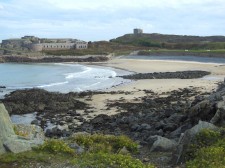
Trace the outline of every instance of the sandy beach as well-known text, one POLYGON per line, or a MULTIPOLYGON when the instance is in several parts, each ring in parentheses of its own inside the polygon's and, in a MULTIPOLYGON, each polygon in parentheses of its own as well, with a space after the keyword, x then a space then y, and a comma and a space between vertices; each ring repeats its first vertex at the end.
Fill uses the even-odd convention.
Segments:
POLYGON ((107 94, 93 95, 92 101, 88 102, 93 107, 95 112, 91 115, 95 116, 99 114, 103 114, 112 115, 118 112, 116 109, 106 109, 106 104, 113 101, 118 101, 122 99, 126 102, 132 102, 136 101, 138 102, 140 98, 147 94, 142 90, 151 90, 156 93, 160 94, 168 92, 175 90, 186 88, 194 88, 202 92, 211 92, 215 91, 217 87, 219 82, 223 81, 225 76, 225 66, 221 64, 211 63, 188 62, 178 61, 149 60, 127 59, 122 59, 116 58, 111 60, 106 63, 100 64, 102 65, 126 70, 138 73, 164 72, 186 71, 191 70, 202 70, 210 72, 211 74, 202 78, 196 79, 149 79, 133 81, 129 84, 117 86, 107 90, 108 91, 124 91, 131 92, 131 94, 113 94, 115 95, 107 94))

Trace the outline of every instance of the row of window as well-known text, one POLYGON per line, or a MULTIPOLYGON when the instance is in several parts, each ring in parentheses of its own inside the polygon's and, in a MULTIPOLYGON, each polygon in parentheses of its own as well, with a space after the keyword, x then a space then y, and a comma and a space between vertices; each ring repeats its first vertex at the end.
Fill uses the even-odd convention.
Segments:
POLYGON ((45 45, 42 47, 47 48, 72 48, 74 46, 55 46, 49 45, 51 46, 46 45, 45 47, 45 45))
POLYGON ((76 48, 87 48, 87 46, 79 46, 76 48))
MULTIPOLYGON (((55 46, 49 45, 51 46, 47 45, 42 46, 45 48, 72 48, 74 46, 55 46)), ((76 48, 87 48, 87 46, 79 46, 76 48)))

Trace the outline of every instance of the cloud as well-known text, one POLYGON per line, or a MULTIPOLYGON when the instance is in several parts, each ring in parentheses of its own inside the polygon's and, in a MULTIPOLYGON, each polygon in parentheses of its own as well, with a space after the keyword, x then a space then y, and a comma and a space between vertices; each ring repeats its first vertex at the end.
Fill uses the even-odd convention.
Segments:
POLYGON ((1 28, 0 40, 9 37, 9 34, 18 35, 18 37, 25 34, 31 34, 44 37, 61 37, 65 36, 75 38, 79 38, 87 40, 107 40, 130 32, 131 34, 133 28, 138 27, 143 28, 145 32, 153 33, 154 32, 160 33, 206 35, 218 34, 225 35, 225 5, 224 0, 156 0, 83 0, 40 0, 36 1, 24 0, 12 0, 8 1, 4 0, 0 0, 0 30, 1 28))

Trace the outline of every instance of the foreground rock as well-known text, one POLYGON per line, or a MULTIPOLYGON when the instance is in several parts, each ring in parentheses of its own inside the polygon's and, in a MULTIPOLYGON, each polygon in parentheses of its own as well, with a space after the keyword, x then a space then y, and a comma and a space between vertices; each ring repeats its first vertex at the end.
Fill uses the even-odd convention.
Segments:
POLYGON ((159 136, 155 135, 157 136, 152 136, 148 139, 151 141, 153 141, 153 143, 151 147, 150 152, 159 152, 157 151, 164 152, 172 151, 177 147, 177 143, 174 141, 167 138, 166 138, 159 136))
POLYGON ((17 153, 29 150, 31 150, 31 148, 41 144, 44 142, 44 134, 42 130, 39 127, 35 126, 18 126, 14 127, 11 121, 8 113, 5 108, 3 104, 0 104, 0 131, 1 129, 0 136, 0 154, 7 153, 5 152, 10 152, 17 153), (16 129, 18 134, 18 136, 14 131, 14 129, 16 129))

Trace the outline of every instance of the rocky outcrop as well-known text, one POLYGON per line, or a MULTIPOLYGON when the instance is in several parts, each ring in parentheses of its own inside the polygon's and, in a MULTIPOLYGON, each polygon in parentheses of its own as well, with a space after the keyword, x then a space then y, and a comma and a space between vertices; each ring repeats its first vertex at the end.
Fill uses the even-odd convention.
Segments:
POLYGON ((198 70, 200 71, 185 71, 169 72, 162 72, 146 73, 130 74, 132 75, 119 76, 125 79, 136 79, 134 80, 143 79, 189 79, 200 78, 210 74, 211 73, 206 71, 202 71, 198 70))
POLYGON ((216 109, 217 109, 215 114, 211 120, 209 121, 213 124, 215 124, 220 126, 224 126, 225 124, 225 96, 221 97, 223 98, 223 100, 218 102, 216 105, 216 109))
POLYGON ((0 60, 2 60, 2 62, 8 62, 25 63, 53 63, 70 62, 101 62, 108 61, 109 59, 108 57, 104 56, 96 56, 84 57, 82 58, 74 56, 75 57, 65 57, 67 56, 61 57, 56 56, 42 57, 32 58, 32 57, 14 56, 2 56, 4 57, 0 57, 0 60))
MULTIPOLYGON (((78 100, 78 93, 72 93, 64 94, 60 93, 50 92, 40 89, 31 89, 29 90, 21 90, 15 91, 6 96, 2 101, 5 105, 10 115, 13 114, 25 114, 30 113, 37 112, 36 120, 32 121, 32 123, 40 126, 45 129, 50 121, 53 125, 61 125, 59 126, 66 125, 70 125, 71 129, 75 123, 79 121, 83 121, 84 120, 76 110, 84 110, 88 108, 87 104, 78 100)), ((49 135, 56 133, 60 136, 63 135, 67 135, 67 133, 58 129, 54 129, 53 131, 49 132, 48 131, 49 135)))
POLYGON ((75 93, 62 94, 62 93, 49 92, 42 89, 32 89, 28 90, 21 90, 15 91, 6 96, 4 100, 1 101, 5 104, 6 108, 10 114, 23 114, 35 112, 43 112, 54 113, 67 112, 71 110, 78 109, 82 109, 87 106, 86 105, 86 104, 80 101, 76 100, 77 94, 75 93))
POLYGON ((218 126, 225 126, 225 86, 224 86, 221 88, 216 92, 212 94, 208 97, 203 100, 198 102, 188 110, 188 114, 189 120, 193 125, 198 123, 199 120, 205 121, 209 122, 218 126))
POLYGON ((0 131, 1 129, 0 136, 0 154, 2 154, 6 152, 10 152, 17 153, 29 150, 33 147, 42 144, 44 141, 44 136, 43 132, 39 127, 35 126, 25 126, 19 125, 14 127, 11 121, 8 113, 3 104, 1 102, 0 107, 0 131))

